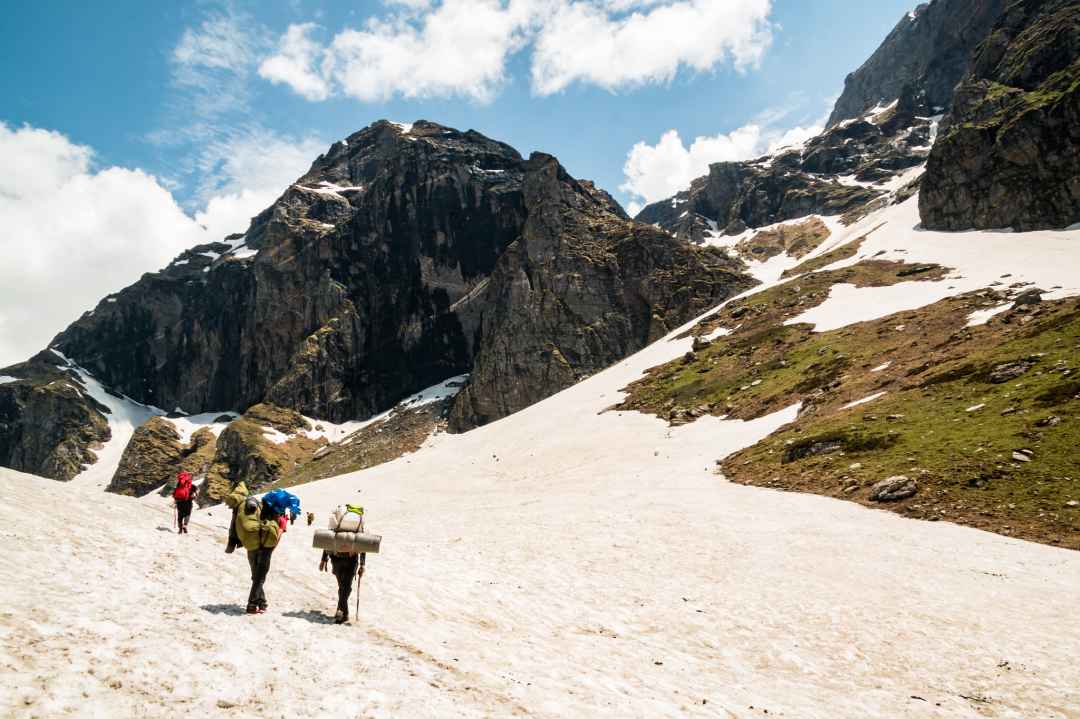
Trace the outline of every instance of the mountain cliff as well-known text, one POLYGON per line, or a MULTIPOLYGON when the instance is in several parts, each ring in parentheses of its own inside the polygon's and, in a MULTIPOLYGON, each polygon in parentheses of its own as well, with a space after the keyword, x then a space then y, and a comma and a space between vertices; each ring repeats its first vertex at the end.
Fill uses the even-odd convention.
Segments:
POLYGON ((903 16, 881 45, 863 65, 845 79, 844 89, 837 101, 827 123, 830 128, 842 121, 859 117, 875 106, 886 104, 899 96, 907 86, 924 96, 927 105, 937 114, 950 108, 955 86, 965 74, 972 52, 985 37, 1007 4, 1009 0, 934 0, 922 4, 903 16))
POLYGON ((919 207, 926 227, 945 230, 1005 228, 1024 230, 1065 227, 1080 221, 1080 4, 1066 0, 1024 0, 1011 4, 974 55, 969 72, 957 89, 951 117, 939 143, 931 151, 919 207))
MULTIPOLYGON (((551 156, 538 154, 526 160, 511 147, 480 135, 422 121, 409 126, 381 121, 335 144, 243 233, 185 251, 168 266, 103 301, 55 338, 47 352, 3 372, 13 380, 0 386, 0 464, 61 479, 72 479, 93 456, 87 450, 111 439, 111 428, 84 419, 101 415, 71 373, 93 377, 108 392, 145 407, 180 415, 244 410, 262 404, 310 418, 338 423, 366 418, 390 408, 407 395, 474 369, 476 376, 454 406, 452 428, 462 431, 518 410, 627 355, 703 309, 752 285, 738 262, 631 221, 611 197, 588 182, 575 181, 551 156), (44 439, 32 430, 45 414, 57 425, 44 439), (71 385, 66 395, 45 382, 71 385)), ((217 462, 232 479, 251 473, 232 431, 231 451, 217 462)), ((166 435, 145 430, 136 439, 160 443, 166 435)), ((180 457, 185 449, 167 442, 169 451, 149 454, 180 457)))

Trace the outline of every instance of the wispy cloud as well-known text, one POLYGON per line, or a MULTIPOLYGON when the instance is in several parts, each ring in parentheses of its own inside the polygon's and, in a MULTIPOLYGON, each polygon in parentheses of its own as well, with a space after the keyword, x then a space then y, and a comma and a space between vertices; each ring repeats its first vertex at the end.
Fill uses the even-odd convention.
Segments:
MULTIPOLYGON (((171 189, 183 188, 187 207, 213 239, 246 229, 249 219, 270 204, 287 184, 303 173, 326 144, 317 137, 290 137, 271 131, 252 118, 253 85, 263 59, 275 46, 270 32, 252 17, 229 6, 213 7, 194 25, 184 29, 170 55, 173 90, 169 122, 149 137, 151 141, 183 155, 175 168, 176 176, 169 178, 171 189)), ((300 60, 308 50, 306 36, 313 26, 303 26, 277 44, 277 50, 300 60)), ((299 75, 289 80, 314 92, 299 75)))

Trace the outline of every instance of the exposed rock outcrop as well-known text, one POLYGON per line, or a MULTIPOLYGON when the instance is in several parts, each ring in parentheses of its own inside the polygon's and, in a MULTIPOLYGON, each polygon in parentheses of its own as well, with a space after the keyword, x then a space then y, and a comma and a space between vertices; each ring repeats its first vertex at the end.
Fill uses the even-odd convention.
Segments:
POLYGON ((970 72, 957 89, 950 124, 931 152, 919 199, 922 223, 930 229, 953 230, 1011 227, 1023 231, 1067 226, 1080 221, 1080 4, 1066 0, 1021 0, 1010 5, 972 60, 970 72))
POLYGON ((175 485, 176 475, 182 470, 190 472, 198 484, 205 478, 214 460, 216 449, 216 436, 208 429, 201 429, 193 433, 187 443, 183 443, 179 433, 170 421, 161 417, 153 417, 135 431, 124 452, 117 470, 107 487, 107 491, 134 496, 143 496, 159 488, 164 492, 169 492, 175 485))
POLYGON ((641 348, 707 308, 752 285, 752 281, 738 272, 739 265, 718 252, 691 247, 656 229, 627 220, 570 177, 553 157, 537 153, 527 162, 523 195, 528 218, 520 237, 501 258, 484 293, 486 310, 480 327, 476 361, 469 384, 460 392, 451 414, 451 429, 462 430, 503 417, 566 387, 641 348))
POLYGON ((0 465, 65 481, 71 480, 96 459, 93 449, 101 447, 112 435, 103 413, 108 411, 84 392, 76 377, 61 369, 49 353, 43 352, 28 362, 5 369, 1 374, 15 379, 0 384, 0 465))
POLYGON ((922 4, 902 18, 871 57, 858 69, 846 78, 843 92, 837 101, 828 121, 829 128, 843 121, 860 117, 873 107, 887 104, 899 96, 906 86, 923 96, 933 115, 945 111, 950 107, 954 88, 966 72, 972 51, 986 36, 1006 5, 1008 0, 934 0, 922 4))

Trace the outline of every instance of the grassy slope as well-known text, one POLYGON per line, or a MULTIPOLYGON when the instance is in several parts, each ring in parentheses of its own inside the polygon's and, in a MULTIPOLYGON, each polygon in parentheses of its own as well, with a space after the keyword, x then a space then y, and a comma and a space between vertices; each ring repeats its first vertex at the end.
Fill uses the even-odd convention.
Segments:
MULTIPOLYGON (((1034 540, 1080 549, 1080 508, 1067 504, 1080 499, 1080 371, 1076 368, 1080 346, 1080 306, 1075 299, 1046 303, 1001 314, 982 327, 966 328, 970 312, 1002 303, 1005 295, 991 290, 947 299, 925 308, 818 334, 808 325, 782 325, 783 321, 820 302, 832 281, 884 282, 888 273, 865 262, 841 272, 818 273, 759 294, 711 318, 693 333, 701 335, 718 326, 739 329, 657 369, 630 387, 621 408, 655 413, 678 425, 706 413, 750 419, 802 401, 800 419, 760 443, 724 460, 722 472, 735 482, 824 494, 869 504, 870 487, 880 479, 901 474, 917 479, 920 491, 912 498, 880 506, 922 519, 944 519, 1034 540), (991 383, 989 375, 998 365, 1027 359, 1031 366, 1025 374, 1004 383, 991 383), (844 410, 845 404, 885 391, 886 395, 871 402, 844 410), (1013 460, 1013 451, 1031 450, 1030 462, 1013 460)), ((936 270, 895 279, 912 280, 940 275, 936 270)), ((891 268, 894 276, 909 269, 891 268)))

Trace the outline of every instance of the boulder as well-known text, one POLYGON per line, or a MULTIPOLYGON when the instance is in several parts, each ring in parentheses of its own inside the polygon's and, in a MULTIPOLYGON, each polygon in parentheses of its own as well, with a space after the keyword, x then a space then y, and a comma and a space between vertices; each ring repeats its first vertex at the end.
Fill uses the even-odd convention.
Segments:
POLYGON ((908 498, 916 494, 918 487, 917 481, 906 476, 896 475, 882 480, 874 484, 870 489, 870 501, 883 502, 896 501, 908 498))

